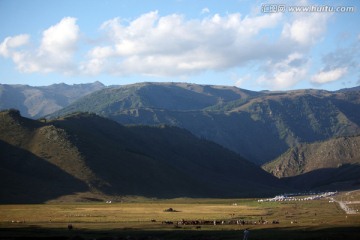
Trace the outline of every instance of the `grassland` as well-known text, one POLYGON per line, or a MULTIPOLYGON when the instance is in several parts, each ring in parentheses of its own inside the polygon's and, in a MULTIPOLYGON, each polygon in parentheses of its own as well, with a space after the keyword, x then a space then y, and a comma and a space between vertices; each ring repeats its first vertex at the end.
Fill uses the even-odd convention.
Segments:
MULTIPOLYGON (((331 202, 327 199, 303 202, 267 202, 259 203, 254 199, 177 199, 167 200, 133 199, 127 201, 108 204, 104 203, 57 203, 30 205, 0 205, 0 239, 19 239, 24 237, 34 239, 70 239, 74 238, 93 239, 126 239, 242 239, 242 231, 246 228, 250 228, 251 234, 250 239, 360 239, 360 215, 346 215, 336 202, 331 202), (176 225, 176 221, 187 220, 212 221, 217 220, 219 224, 185 225, 176 225), (245 220, 249 225, 226 224, 231 220, 245 220), (66 228, 70 223, 75 227, 71 231, 66 228), (163 211, 171 207, 175 211, 169 212, 163 211), (258 224, 261 219, 269 224, 258 224), (175 224, 163 224, 164 221, 172 222, 175 224), (271 224, 275 219, 280 224, 271 224)), ((343 195, 351 198, 352 195, 343 195)))

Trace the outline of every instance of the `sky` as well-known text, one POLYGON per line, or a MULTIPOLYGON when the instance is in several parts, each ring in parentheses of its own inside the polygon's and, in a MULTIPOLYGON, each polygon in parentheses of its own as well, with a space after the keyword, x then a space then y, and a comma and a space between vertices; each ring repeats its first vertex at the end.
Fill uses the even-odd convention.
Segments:
POLYGON ((25 84, 35 86, 42 86, 56 83, 77 84, 99 81, 107 85, 122 85, 140 82, 184 82, 201 84, 235 86, 255 91, 264 90, 288 90, 310 88, 330 90, 360 86, 360 0, 261 0, 62 0, 0 0, 0 84, 25 84))

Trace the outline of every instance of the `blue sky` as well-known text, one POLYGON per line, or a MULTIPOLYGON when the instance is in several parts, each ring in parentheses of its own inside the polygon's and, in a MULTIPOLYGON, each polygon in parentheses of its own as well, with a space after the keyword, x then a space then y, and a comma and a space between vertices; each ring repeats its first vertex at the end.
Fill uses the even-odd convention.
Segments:
POLYGON ((120 85, 141 82, 183 82, 220 85, 229 85, 252 90, 281 90, 315 88, 330 90, 358 86, 360 81, 360 2, 356 0, 339 1, 335 0, 314 1, 308 0, 299 1, 283 0, 196 0, 67 0, 63 1, 47 0, 0 0, 0 83, 7 84, 49 85, 55 83, 77 84, 99 81, 107 85, 120 85), (294 12, 290 8, 294 6, 304 7, 294 12), (311 7, 311 12, 306 12, 311 7))

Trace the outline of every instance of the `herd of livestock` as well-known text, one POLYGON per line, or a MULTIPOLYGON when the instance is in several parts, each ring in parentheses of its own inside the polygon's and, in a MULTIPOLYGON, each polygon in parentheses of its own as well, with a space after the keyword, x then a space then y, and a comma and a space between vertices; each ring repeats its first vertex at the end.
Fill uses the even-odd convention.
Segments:
POLYGON ((171 221, 163 221, 162 224, 173 225, 179 226, 182 225, 248 225, 267 224, 280 224, 279 220, 274 220, 270 222, 261 218, 257 221, 241 220, 237 220, 231 219, 233 220, 212 220, 214 221, 208 220, 191 220, 171 221))

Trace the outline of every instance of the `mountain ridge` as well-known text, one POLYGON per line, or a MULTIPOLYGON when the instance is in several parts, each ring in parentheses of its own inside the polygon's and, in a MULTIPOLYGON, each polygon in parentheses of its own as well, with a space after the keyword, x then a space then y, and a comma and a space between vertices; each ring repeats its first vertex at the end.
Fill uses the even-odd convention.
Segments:
POLYGON ((311 143, 303 143, 289 150, 278 158, 271 162, 263 166, 263 168, 279 178, 295 176, 319 169, 324 168, 336 168, 346 164, 360 164, 360 151, 357 150, 360 148, 360 135, 355 136, 333 138, 328 140, 311 143))
POLYGON ((357 136, 339 137, 313 143, 302 143, 295 147, 290 149, 273 161, 262 166, 263 169, 282 179, 288 183, 298 188, 311 189, 317 187, 335 187, 341 183, 349 182, 346 186, 353 184, 360 185, 360 135, 357 136))
POLYGON ((13 109, 19 109, 24 116, 34 118, 39 118, 59 110, 73 102, 77 99, 95 91, 105 88, 105 85, 97 81, 97 82, 86 84, 80 84, 68 85, 63 83, 46 86, 36 86, 22 85, 0 84, 0 110, 15 108, 13 109))
POLYGON ((163 125, 158 127, 140 126, 125 127, 113 121, 92 114, 82 113, 73 114, 53 121, 32 120, 21 116, 17 110, 0 111, 0 168, 3 174, 1 179, 13 179, 6 184, 2 181, 0 194, 2 202, 40 202, 52 200, 71 194, 82 192, 98 193, 114 196, 125 196, 132 195, 163 198, 186 197, 222 197, 260 196, 280 192, 288 188, 274 177, 260 168, 219 145, 196 137, 187 130, 163 125), (38 182, 43 182, 41 189, 45 192, 43 196, 31 194, 31 190, 38 182), (23 190, 17 194, 16 190, 23 190), (48 176, 50 180, 46 183, 48 176))
POLYGON ((152 125, 165 124, 172 125, 187 129, 197 136, 216 142, 238 153, 256 164, 261 165, 276 158, 290 147, 293 147, 302 142, 311 142, 323 140, 337 136, 346 136, 360 133, 360 91, 333 92, 322 90, 309 89, 279 92, 255 92, 231 87, 204 85, 172 83, 142 83, 123 87, 100 90, 83 98, 78 100, 69 106, 49 116, 54 117, 78 111, 92 112, 119 122, 123 124, 139 124, 152 125))
MULTIPOLYGON (((270 91, 254 92, 234 87, 180 83, 143 83, 120 86, 105 87, 100 83, 95 83, 100 89, 78 99, 58 112, 36 121, 22 117, 17 110, 0 111, 0 144, 1 176, 15 186, 5 196, 11 203, 22 198, 33 202, 29 184, 20 185, 20 181, 39 184, 39 194, 44 191, 46 196, 35 200, 42 202, 81 193, 100 196, 123 194, 162 197, 195 196, 253 196, 278 191, 286 185, 292 188, 307 190, 330 187, 336 190, 343 183, 346 187, 359 181, 360 168, 357 163, 342 161, 347 151, 335 155, 339 166, 326 165, 327 159, 323 159, 318 167, 299 171, 303 166, 292 162, 287 175, 282 175, 279 181, 269 177, 269 173, 259 172, 258 167, 238 159, 246 159, 257 165, 268 163, 294 150, 316 156, 314 149, 322 149, 323 142, 345 139, 352 139, 360 134, 360 92, 358 87, 334 91, 310 89, 287 91, 270 91), (48 168, 54 177, 40 172, 36 168, 48 168), (254 181, 251 172, 268 181, 254 181), (225 155, 233 163, 229 165, 221 161, 225 155), (50 190, 53 183, 60 183, 56 192, 50 190), (19 171, 13 163, 23 164, 19 171), (37 172, 39 176, 34 178, 29 172, 37 172), (233 182, 242 182, 241 187, 235 186, 233 182), (59 178, 68 179, 61 184, 59 178), (148 183, 146 188, 140 182, 148 183), (133 159, 129 163, 123 159, 133 159), (22 192, 21 198, 16 192, 22 192), (11 158, 18 159, 12 163, 11 158), (138 177, 135 172, 142 173, 138 177)), ((71 87, 65 84, 49 86, 53 91, 71 87)), ((62 96, 66 98, 73 96, 77 91, 73 89, 62 96)), ((329 149, 337 149, 343 144, 339 140, 329 149)), ((4 85, 0 85, 0 98, 4 96, 4 85)), ((285 166, 288 160, 283 158, 279 162, 285 166)), ((354 157, 359 151, 355 148, 352 153, 354 157)), ((15 101, 13 106, 20 105, 21 101, 15 101)), ((6 183, 0 188, 7 189, 6 183)), ((267 170, 277 176, 274 171, 267 170)), ((25 96, 20 94, 20 100, 25 96)))

